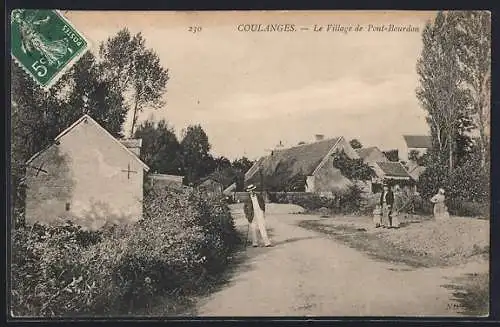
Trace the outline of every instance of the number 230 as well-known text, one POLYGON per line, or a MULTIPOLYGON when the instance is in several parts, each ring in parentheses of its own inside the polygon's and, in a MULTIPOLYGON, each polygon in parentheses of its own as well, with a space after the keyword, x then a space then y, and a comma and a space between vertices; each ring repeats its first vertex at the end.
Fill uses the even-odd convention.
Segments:
POLYGON ((189 28, 188 26, 188 31, 194 33, 192 34, 199 32, 203 31, 202 30, 202 27, 200 26, 190 26, 189 28))

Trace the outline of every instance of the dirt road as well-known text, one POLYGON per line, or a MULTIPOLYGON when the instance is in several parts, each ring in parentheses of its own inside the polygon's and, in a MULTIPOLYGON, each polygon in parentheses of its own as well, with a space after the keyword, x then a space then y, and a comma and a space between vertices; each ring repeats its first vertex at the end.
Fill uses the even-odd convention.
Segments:
MULTIPOLYGON (((485 269, 484 264, 472 263, 460 267, 415 269, 408 266, 377 261, 322 234, 296 226, 297 220, 318 219, 312 216, 289 214, 290 206, 273 205, 268 210, 267 217, 268 227, 275 246, 271 248, 247 248, 248 257, 244 264, 238 266, 230 282, 218 292, 200 301, 197 314, 201 316, 413 316, 417 315, 434 316, 457 316, 460 309, 454 301, 450 290, 444 287, 453 277, 466 273, 485 269)), ((246 232, 246 224, 240 206, 235 206, 233 210, 237 225, 246 232)))

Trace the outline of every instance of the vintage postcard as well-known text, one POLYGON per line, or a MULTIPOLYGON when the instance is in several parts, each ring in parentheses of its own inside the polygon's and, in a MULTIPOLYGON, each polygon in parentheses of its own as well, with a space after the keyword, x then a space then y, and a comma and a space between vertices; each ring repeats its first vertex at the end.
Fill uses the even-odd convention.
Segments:
POLYGON ((81 11, 18 9, 11 12, 11 236, 10 311, 12 318, 97 317, 287 317, 484 317, 489 315, 491 13, 484 11, 191 11, 81 11))

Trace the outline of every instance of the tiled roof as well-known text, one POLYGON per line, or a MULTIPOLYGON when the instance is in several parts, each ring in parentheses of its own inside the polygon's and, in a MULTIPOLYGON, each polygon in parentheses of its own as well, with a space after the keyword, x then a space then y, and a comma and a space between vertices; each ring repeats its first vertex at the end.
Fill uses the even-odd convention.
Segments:
POLYGON ((432 146, 431 137, 426 135, 403 135, 404 138, 408 148, 429 148, 432 146))
POLYGON ((379 166, 386 176, 399 177, 407 177, 411 178, 411 177, 407 171, 401 163, 397 162, 377 162, 378 167, 379 166))

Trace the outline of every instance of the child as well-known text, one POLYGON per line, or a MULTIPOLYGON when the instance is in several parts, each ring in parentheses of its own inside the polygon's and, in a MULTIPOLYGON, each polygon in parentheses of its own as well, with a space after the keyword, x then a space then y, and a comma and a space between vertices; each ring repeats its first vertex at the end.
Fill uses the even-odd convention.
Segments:
POLYGON ((375 225, 376 229, 377 228, 381 227, 382 209, 380 205, 378 204, 377 203, 373 212, 373 221, 375 225))

